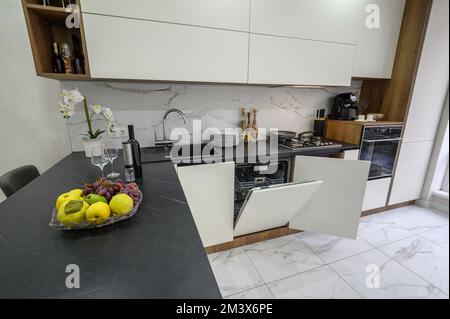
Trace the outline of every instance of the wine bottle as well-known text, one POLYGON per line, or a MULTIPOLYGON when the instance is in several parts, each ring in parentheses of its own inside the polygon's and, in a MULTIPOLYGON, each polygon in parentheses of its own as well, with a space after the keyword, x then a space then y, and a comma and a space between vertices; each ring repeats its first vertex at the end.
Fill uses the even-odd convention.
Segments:
POLYGON ((59 53, 58 45, 55 41, 53 44, 53 51, 52 62, 53 72, 56 73, 65 73, 65 71, 64 62, 59 53))
POLYGON ((134 126, 129 124, 128 129, 129 138, 128 143, 132 145, 131 146, 133 161, 133 165, 135 173, 136 178, 141 178, 142 176, 142 168, 141 155, 140 146, 138 142, 135 138, 134 131, 134 126))
POLYGON ((73 66, 73 70, 74 74, 84 74, 85 72, 84 61, 84 57, 81 50, 79 38, 75 35, 72 35, 72 39, 74 51, 73 66))
POLYGON ((65 72, 67 74, 73 74, 73 70, 72 63, 73 55, 71 49, 67 43, 63 43, 61 46, 61 54, 64 62, 65 72))

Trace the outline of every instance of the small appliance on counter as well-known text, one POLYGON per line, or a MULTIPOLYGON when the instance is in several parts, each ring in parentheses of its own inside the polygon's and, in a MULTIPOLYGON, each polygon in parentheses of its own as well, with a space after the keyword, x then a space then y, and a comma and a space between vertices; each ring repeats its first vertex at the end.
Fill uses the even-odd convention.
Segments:
POLYGON ((327 117, 330 119, 339 120, 347 120, 352 121, 358 118, 358 108, 357 104, 358 100, 355 94, 351 93, 345 93, 335 96, 334 102, 331 114, 327 117))

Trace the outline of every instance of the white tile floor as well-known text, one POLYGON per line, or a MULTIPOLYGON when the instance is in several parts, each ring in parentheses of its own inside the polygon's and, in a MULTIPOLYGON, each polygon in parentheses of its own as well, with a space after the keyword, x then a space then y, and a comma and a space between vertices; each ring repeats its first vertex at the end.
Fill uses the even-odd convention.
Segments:
POLYGON ((359 234, 357 240, 342 239, 333 237, 308 233, 301 233, 210 255, 209 258, 223 297, 237 299, 304 298, 336 298, 340 299, 373 298, 449 298, 449 221, 447 216, 416 206, 408 206, 361 219, 359 234))

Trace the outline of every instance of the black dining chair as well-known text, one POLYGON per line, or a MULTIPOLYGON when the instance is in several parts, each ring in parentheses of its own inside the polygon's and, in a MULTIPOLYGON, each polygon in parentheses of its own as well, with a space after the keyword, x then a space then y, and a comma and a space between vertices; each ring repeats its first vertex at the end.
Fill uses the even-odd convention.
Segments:
POLYGON ((35 166, 31 165, 26 165, 28 166, 23 166, 10 171, 6 173, 0 177, 0 188, 7 198, 13 195, 13 194, 36 178, 40 176, 40 174, 38 170, 35 166))

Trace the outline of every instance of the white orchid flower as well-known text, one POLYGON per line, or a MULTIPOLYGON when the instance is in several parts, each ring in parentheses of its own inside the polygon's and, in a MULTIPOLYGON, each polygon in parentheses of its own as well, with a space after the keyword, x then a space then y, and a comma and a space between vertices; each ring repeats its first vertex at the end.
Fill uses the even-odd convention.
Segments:
POLYGON ((75 113, 75 105, 73 104, 66 104, 60 103, 60 113, 62 113, 64 118, 68 119, 69 118, 75 113))
POLYGON ((92 105, 90 106, 94 113, 97 114, 101 114, 103 110, 103 106, 99 105, 92 105))
POLYGON ((63 100, 65 104, 75 104, 75 105, 84 101, 84 96, 77 90, 63 90, 62 93, 63 100))
POLYGON ((103 114, 106 120, 110 123, 112 123, 114 120, 113 113, 111 109, 109 108, 104 108, 103 110, 103 114))

